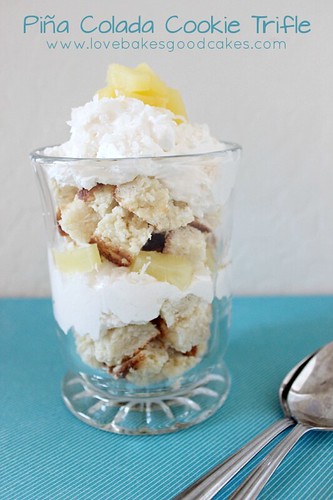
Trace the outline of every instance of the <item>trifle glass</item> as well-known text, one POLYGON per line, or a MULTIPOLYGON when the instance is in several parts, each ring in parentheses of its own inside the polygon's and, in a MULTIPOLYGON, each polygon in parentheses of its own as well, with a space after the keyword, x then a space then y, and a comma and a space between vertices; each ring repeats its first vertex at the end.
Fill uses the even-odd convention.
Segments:
POLYGON ((211 135, 207 125, 192 124, 187 118, 184 104, 178 91, 169 87, 144 63, 132 69, 113 63, 107 71, 107 86, 98 91, 90 102, 71 111, 71 138, 63 144, 38 150, 31 155, 41 192, 48 237, 49 261, 54 313, 59 336, 69 371, 63 382, 62 394, 67 407, 80 419, 91 425, 112 432, 134 434, 170 432, 204 420, 221 406, 228 392, 229 380, 223 359, 230 319, 230 253, 231 200, 240 152, 239 145, 220 142, 211 135))
POLYGON ((31 154, 41 190, 49 244, 49 262, 54 312, 59 337, 69 370, 63 381, 62 394, 67 407, 79 418, 96 427, 113 432, 131 434, 168 432, 198 423, 214 413, 225 400, 229 386, 229 378, 223 360, 231 314, 230 273, 231 200, 240 149, 236 144, 221 143, 222 149, 210 153, 156 157, 109 159, 79 159, 47 156, 42 149, 31 154))

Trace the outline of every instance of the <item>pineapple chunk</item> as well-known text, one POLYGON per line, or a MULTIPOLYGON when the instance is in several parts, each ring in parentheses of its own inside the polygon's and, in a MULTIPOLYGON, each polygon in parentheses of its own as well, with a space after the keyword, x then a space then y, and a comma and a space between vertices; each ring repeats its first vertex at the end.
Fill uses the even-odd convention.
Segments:
POLYGON ((125 92, 140 92, 149 91, 151 88, 151 78, 149 74, 144 72, 138 71, 137 68, 133 69, 119 64, 113 64, 109 66, 107 74, 107 84, 112 86, 117 89, 121 89, 125 92))
POLYGON ((143 271, 162 282, 167 282, 183 290, 189 286, 192 280, 193 274, 193 265, 187 257, 183 256, 168 254, 163 254, 159 252, 151 251, 141 251, 131 266, 130 271, 139 273, 143 271))
POLYGON ((168 88, 168 103, 167 108, 172 111, 175 115, 179 115, 184 116, 186 119, 187 117, 185 106, 182 98, 180 93, 176 90, 171 88, 168 88))
POLYGON ((136 67, 136 71, 141 72, 149 76, 150 78, 150 85, 149 90, 154 93, 159 95, 163 95, 166 96, 168 92, 167 93, 168 89, 167 87, 164 83, 154 72, 150 67, 149 65, 145 63, 141 63, 136 67))
POLYGON ((128 94, 128 97, 130 97, 141 100, 143 102, 151 106, 159 107, 163 108, 167 108, 168 102, 168 98, 160 95, 154 95, 150 93, 142 93, 132 92, 128 94))
POLYGON ((110 98, 114 98, 116 97, 116 93, 114 88, 110 85, 107 86, 101 89, 97 92, 99 99, 101 99, 104 97, 110 98))
POLYGON ((62 272, 66 273, 85 272, 89 272, 95 269, 101 262, 100 255, 96 244, 92 244, 87 246, 64 251, 53 250, 53 255, 55 263, 58 269, 62 272))
POLYGON ((169 87, 159 78, 147 64, 143 63, 133 69, 117 64, 113 64, 109 66, 107 74, 107 86, 99 90, 97 93, 100 99, 104 97, 113 98, 119 96, 131 97, 140 100, 146 104, 157 107, 168 109, 177 115, 187 117, 185 107, 182 99, 180 93, 176 90, 169 87))

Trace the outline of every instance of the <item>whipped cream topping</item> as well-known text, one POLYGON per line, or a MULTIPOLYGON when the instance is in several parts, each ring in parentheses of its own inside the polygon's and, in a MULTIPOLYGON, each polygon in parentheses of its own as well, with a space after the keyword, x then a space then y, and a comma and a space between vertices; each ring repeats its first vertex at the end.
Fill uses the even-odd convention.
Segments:
POLYGON ((228 147, 211 136, 207 125, 190 124, 189 122, 176 123, 174 114, 169 110, 148 105, 137 99, 123 97, 98 99, 96 95, 91 102, 72 110, 71 129, 71 139, 64 144, 46 149, 44 153, 51 156, 68 157, 68 161, 56 161, 48 165, 48 177, 55 179, 60 186, 70 185, 90 190, 96 183, 118 185, 131 181, 139 175, 157 177, 169 190, 173 200, 187 202, 196 217, 201 218, 207 213, 216 210, 216 205, 224 205, 228 199, 233 188, 236 174, 235 159, 230 151, 226 151, 222 156, 214 157, 203 155, 216 151, 225 151, 228 147), (190 155, 201 153, 196 157, 172 158, 173 155, 190 155), (88 158, 84 162, 72 160, 69 158, 88 158), (119 163, 106 158, 123 159, 119 163), (101 162, 96 162, 96 158, 105 159, 101 162))
POLYGON ((46 154, 50 155, 77 158, 116 158, 199 153, 219 150, 222 144, 211 136, 207 125, 199 125, 186 122, 176 124, 175 115, 169 110, 148 105, 137 99, 123 97, 98 99, 95 95, 93 100, 80 107, 72 109, 71 121, 67 123, 71 126, 71 139, 62 145, 46 149, 46 154))

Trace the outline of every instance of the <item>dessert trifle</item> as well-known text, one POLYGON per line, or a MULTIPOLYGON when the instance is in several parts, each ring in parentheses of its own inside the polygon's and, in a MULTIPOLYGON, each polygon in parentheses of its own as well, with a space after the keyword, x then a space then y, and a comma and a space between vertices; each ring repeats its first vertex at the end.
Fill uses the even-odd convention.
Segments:
POLYGON ((202 421, 215 411, 225 399, 229 384, 227 371, 223 363, 223 355, 230 318, 230 202, 240 150, 236 144, 223 143, 212 137, 207 126, 189 123, 180 93, 166 85, 145 63, 133 69, 114 64, 108 68, 107 86, 96 93, 91 102, 72 110, 70 140, 64 144, 35 151, 32 160, 40 183, 49 238, 49 263, 54 311, 60 338, 71 370, 64 379, 63 396, 65 403, 74 414, 91 425, 114 432, 131 434, 168 432, 202 421))

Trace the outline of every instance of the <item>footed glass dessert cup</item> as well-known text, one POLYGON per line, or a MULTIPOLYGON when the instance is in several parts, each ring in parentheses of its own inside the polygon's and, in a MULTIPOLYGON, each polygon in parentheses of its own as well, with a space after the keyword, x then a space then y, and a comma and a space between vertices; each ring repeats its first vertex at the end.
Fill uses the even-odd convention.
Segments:
POLYGON ((240 154, 240 146, 222 142, 220 150, 209 153, 167 156, 112 159, 53 157, 46 154, 44 149, 33 152, 31 158, 39 183, 47 232, 49 263, 54 313, 59 340, 69 370, 63 381, 62 394, 65 404, 74 415, 88 424, 106 431, 128 434, 156 434, 174 431, 199 423, 214 413, 225 401, 229 387, 229 377, 223 359, 230 324, 231 298, 230 294, 232 193, 240 154))

